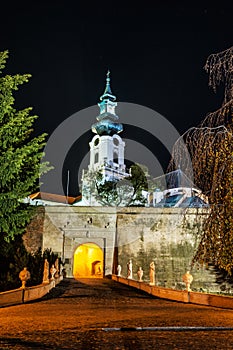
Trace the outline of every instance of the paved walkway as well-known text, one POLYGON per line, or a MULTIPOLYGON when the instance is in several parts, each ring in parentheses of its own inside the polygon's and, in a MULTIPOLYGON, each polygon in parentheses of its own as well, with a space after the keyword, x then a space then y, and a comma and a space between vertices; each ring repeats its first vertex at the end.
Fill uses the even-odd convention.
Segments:
POLYGON ((61 350, 72 349, 93 350, 160 349, 196 349, 208 350, 217 349, 233 349, 233 333, 232 329, 233 325, 233 310, 227 310, 180 303, 157 299, 108 279, 84 279, 77 281, 70 279, 65 279, 48 295, 39 301, 0 309, 0 349, 52 349, 61 350), (215 327, 227 327, 225 330, 215 327))

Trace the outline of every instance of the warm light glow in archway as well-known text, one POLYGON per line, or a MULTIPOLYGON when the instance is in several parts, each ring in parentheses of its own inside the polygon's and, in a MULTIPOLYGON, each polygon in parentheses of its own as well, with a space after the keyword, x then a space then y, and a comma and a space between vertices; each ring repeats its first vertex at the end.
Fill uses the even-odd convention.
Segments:
POLYGON ((102 278, 103 276, 103 252, 101 248, 97 245, 93 243, 86 243, 81 245, 79 245, 74 254, 73 275, 75 279, 82 278, 102 278))

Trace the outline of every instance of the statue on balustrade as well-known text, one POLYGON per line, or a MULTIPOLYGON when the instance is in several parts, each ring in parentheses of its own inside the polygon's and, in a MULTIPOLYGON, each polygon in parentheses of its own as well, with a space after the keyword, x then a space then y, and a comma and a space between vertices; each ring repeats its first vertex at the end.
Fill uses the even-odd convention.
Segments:
POLYGON ((139 282, 142 282, 143 272, 142 267, 139 267, 138 272, 137 270, 137 274, 139 282))
POLYGON ((51 269, 50 267, 51 280, 54 280, 55 279, 54 276, 57 270, 56 269, 53 263, 51 269))
POLYGON ((184 282, 186 286, 186 290, 188 291, 192 291, 191 290, 190 286, 193 280, 193 276, 191 275, 189 271, 188 271, 182 276, 183 282, 184 282))
POLYGON ((43 279, 43 282, 41 283, 45 284, 49 283, 49 263, 47 259, 48 258, 45 258, 44 263, 43 279))
POLYGON ((27 269, 27 267, 24 267, 24 269, 20 271, 19 276, 20 279, 22 283, 21 289, 22 288, 24 289, 26 285, 26 283, 30 278, 30 273, 27 269))
POLYGON ((130 259, 127 264, 127 277, 128 279, 132 279, 133 277, 132 264, 132 260, 130 259))
POLYGON ((155 284, 155 264, 153 260, 150 264, 150 268, 149 273, 150 281, 149 285, 154 286, 155 284))

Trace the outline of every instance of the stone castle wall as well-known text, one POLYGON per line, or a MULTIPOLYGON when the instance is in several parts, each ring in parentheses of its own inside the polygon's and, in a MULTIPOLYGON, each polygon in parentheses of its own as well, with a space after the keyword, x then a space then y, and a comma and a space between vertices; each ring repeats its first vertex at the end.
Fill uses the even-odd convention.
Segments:
MULTIPOLYGON (((41 244, 42 249, 52 249, 53 252, 58 254, 65 263, 65 267, 67 272, 67 276, 71 278, 73 271, 73 265, 74 253, 79 245, 90 242, 98 245, 104 253, 105 265, 105 274, 112 274, 113 262, 116 227, 116 212, 115 208, 95 207, 79 207, 57 206, 48 206, 44 208, 43 238, 41 244)), ((33 234, 37 242, 38 240, 36 230, 31 233, 29 229, 26 235, 26 238, 29 234, 32 238, 33 234)))
POLYGON ((140 265, 144 271, 144 280, 149 280, 149 265, 151 261, 155 261, 156 271, 156 284, 165 287, 179 289, 183 289, 184 285, 182 281, 182 276, 187 270, 191 270, 194 280, 191 288, 198 290, 218 290, 215 273, 209 268, 208 270, 199 266, 192 267, 192 259, 199 243, 199 239, 204 220, 208 214, 207 209, 161 208, 124 208, 117 216, 117 232, 118 262, 122 267, 122 275, 127 276, 127 261, 132 258, 133 268, 133 277, 137 280, 137 270, 140 265))
POLYGON ((29 225, 27 226, 26 233, 23 237, 24 241, 24 244, 27 250, 31 253, 33 253, 37 251, 39 247, 42 247, 43 239, 44 227, 45 215, 45 211, 44 207, 40 207, 36 208, 35 213, 29 225))
MULTIPOLYGON (((182 275, 189 269, 194 277, 192 287, 196 290, 206 290, 217 291, 219 287, 215 282, 216 278, 214 271, 200 267, 191 268, 192 259, 199 242, 199 235, 202 229, 203 221, 208 213, 207 209, 161 208, 128 207, 124 208, 106 207, 82 207, 46 206, 44 215, 42 249, 51 248, 54 252, 58 253, 65 262, 68 276, 72 277, 74 252, 80 244, 91 242, 96 244, 104 251, 105 267, 105 274, 116 273, 117 264, 122 265, 122 275, 127 276, 126 266, 129 259, 133 261, 133 275, 136 280, 138 267, 142 266, 144 273, 144 280, 149 280, 149 264, 153 260, 156 266, 156 285, 179 289, 185 288, 182 282, 182 275)), ((26 235, 30 235, 31 243, 34 234, 39 244, 38 234, 41 238, 41 233, 36 232, 32 233, 29 229, 26 235)))

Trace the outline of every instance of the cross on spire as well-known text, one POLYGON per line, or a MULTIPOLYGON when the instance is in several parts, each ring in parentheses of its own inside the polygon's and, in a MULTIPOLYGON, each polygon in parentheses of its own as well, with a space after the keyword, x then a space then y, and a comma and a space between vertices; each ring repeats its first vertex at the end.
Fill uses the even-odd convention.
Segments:
POLYGON ((101 101, 104 100, 108 99, 114 101, 116 100, 116 98, 112 93, 110 83, 110 70, 108 69, 106 76, 106 86, 103 94, 100 98, 101 101))

